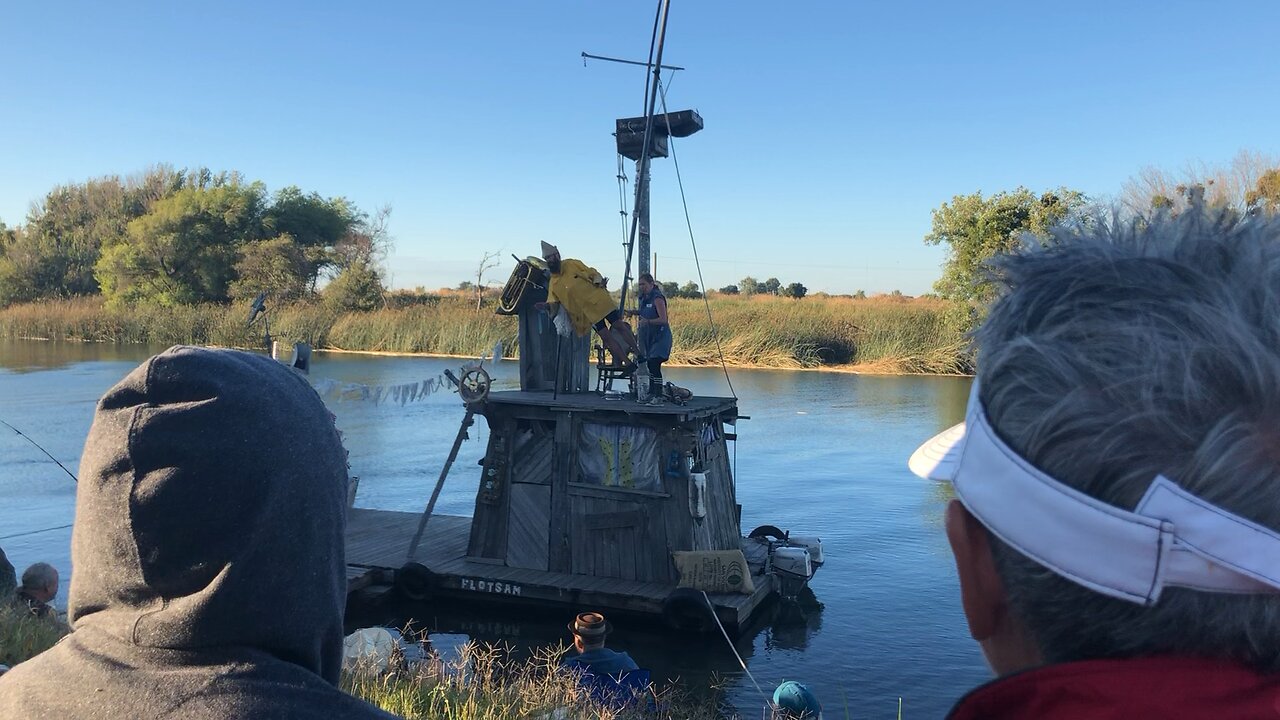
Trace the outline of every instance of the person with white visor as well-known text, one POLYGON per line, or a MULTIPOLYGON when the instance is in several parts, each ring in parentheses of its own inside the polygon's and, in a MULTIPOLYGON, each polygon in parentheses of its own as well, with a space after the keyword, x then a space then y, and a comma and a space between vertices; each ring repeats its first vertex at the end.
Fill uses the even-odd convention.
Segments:
POLYGON ((1052 240, 994 260, 990 277, 1003 288, 975 336, 977 367, 965 422, 931 439, 910 458, 909 468, 921 477, 952 483, 956 497, 946 509, 945 527, 956 565, 966 623, 998 678, 968 693, 952 710, 949 718, 1279 718, 1280 701, 1280 217, 1205 207, 1196 197, 1186 211, 1132 219, 1096 217, 1054 230, 1052 240))

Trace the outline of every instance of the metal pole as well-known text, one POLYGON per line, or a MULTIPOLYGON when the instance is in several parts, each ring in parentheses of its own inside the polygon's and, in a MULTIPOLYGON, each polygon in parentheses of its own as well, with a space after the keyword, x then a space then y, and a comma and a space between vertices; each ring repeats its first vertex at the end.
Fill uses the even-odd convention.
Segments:
POLYGON ((467 437, 467 430, 474 422, 473 418, 474 412, 469 404, 464 418, 442 471, 424 512, 420 520, 406 557, 406 562, 412 562, 415 555, 428 521, 432 514, 446 478, 451 467, 456 458, 462 443, 467 437))
POLYGON ((643 188, 642 195, 636 198, 636 212, 638 219, 638 240, 637 244, 638 260, 637 272, 641 274, 650 272, 650 265, 649 261, 650 253, 650 185, 648 180, 649 168, 647 164, 642 167, 640 161, 637 161, 637 174, 644 173, 645 178, 639 187, 643 188))
MULTIPOLYGON (((626 64, 649 67, 650 63, 622 59, 605 56, 601 56, 582 52, 580 56, 584 58, 584 65, 587 58, 626 64)), ((678 66, 663 65, 662 67, 674 71, 685 70, 685 68, 678 66)))
MULTIPOLYGON (((663 52, 670 0, 663 0, 659 18, 659 32, 653 68, 654 80, 650 92, 645 118, 645 129, 638 166, 638 175, 636 189, 636 203, 638 207, 641 198, 648 198, 648 170, 653 141, 654 113, 659 92, 663 52)), ((620 300, 619 309, 625 308, 630 279, 631 262, 639 227, 639 213, 634 213, 632 223, 620 300)))

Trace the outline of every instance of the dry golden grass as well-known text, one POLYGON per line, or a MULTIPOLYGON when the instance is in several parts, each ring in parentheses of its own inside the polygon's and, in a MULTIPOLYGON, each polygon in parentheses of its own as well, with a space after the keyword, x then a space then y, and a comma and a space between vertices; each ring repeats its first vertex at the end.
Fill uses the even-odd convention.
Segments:
MULTIPOLYGON (((866 299, 816 297, 794 300, 773 296, 716 296, 710 298, 712 321, 703 300, 671 299, 670 314, 675 342, 671 364, 712 365, 723 359, 728 365, 785 368, 856 367, 861 370, 894 373, 958 374, 972 369, 964 335, 973 322, 969 308, 942 300, 881 297, 866 299)), ((491 304, 477 311, 471 298, 437 297, 403 307, 364 312, 337 313, 323 305, 302 303, 271 310, 272 335, 285 342, 306 341, 319 349, 479 356, 501 341, 508 357, 516 355, 516 319, 494 314, 491 304)), ((83 298, 0 308, 0 336, 113 343, 208 344, 238 347, 261 347, 263 326, 245 327, 245 307, 206 305, 165 308, 156 307, 108 308, 97 299, 83 298)))
POLYGON ((601 704, 579 684, 578 677, 559 663, 566 648, 549 648, 537 651, 531 659, 513 660, 508 649, 487 645, 468 644, 463 646, 456 660, 447 663, 436 660, 418 664, 411 670, 387 673, 360 669, 343 674, 342 689, 397 715, 410 719, 469 720, 543 719, 548 720, 712 720, 724 717, 713 695, 697 699, 674 688, 651 686, 629 706, 618 708, 601 704))

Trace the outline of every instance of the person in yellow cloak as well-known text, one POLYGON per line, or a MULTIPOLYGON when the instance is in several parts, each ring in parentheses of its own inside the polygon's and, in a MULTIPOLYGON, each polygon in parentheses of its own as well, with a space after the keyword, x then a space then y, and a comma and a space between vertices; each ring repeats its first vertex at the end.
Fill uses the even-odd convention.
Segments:
POLYGON ((575 332, 581 337, 594 328, 613 358, 615 366, 627 365, 627 352, 635 353, 637 361, 643 359, 636 337, 606 288, 607 280, 598 271, 576 259, 562 259, 557 247, 542 241, 543 256, 547 263, 550 278, 545 306, 546 311, 554 317, 562 306, 566 312, 575 332))

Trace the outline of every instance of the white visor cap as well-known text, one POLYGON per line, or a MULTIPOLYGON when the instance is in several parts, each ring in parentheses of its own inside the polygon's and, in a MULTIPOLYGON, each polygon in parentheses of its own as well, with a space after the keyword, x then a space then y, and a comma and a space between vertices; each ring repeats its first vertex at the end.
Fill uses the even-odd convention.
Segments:
POLYGON ((1164 586, 1178 586, 1211 592, 1246 593, 1280 593, 1280 534, 1227 511, 1184 490, 1164 475, 1156 476, 1133 512, 1119 509, 1052 479, 1022 458, 999 438, 987 419, 979 398, 979 384, 973 381, 965 422, 936 435, 915 451, 907 463, 911 471, 923 478, 951 482, 960 501, 985 527, 1011 547, 1059 575, 1102 594, 1145 605, 1155 604, 1164 586))

